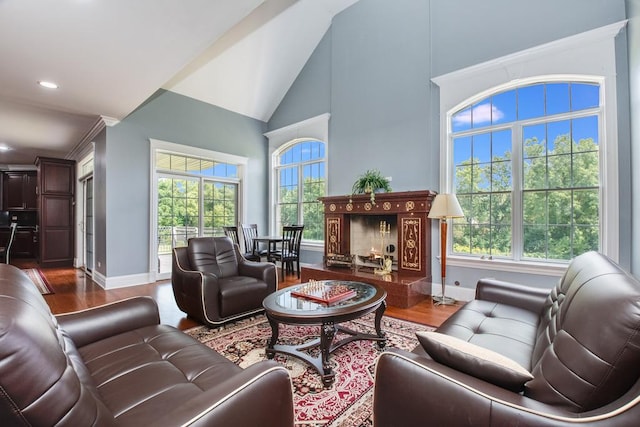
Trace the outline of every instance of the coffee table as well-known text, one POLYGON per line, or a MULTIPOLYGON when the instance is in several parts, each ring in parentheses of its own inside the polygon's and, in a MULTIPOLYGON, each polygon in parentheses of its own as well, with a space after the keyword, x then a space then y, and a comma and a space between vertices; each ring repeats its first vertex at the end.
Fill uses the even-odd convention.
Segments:
POLYGON ((350 342, 357 340, 369 340, 376 341, 379 348, 384 348, 386 344, 386 337, 380 325, 383 314, 386 308, 386 291, 379 286, 353 281, 320 281, 328 286, 343 285, 356 292, 354 296, 330 304, 292 295, 292 292, 298 291, 308 284, 307 283, 286 288, 267 296, 262 303, 272 330, 272 335, 268 342, 266 352, 267 358, 272 359, 276 353, 283 353, 302 359, 318 371, 325 387, 330 386, 336 378, 328 358, 332 352, 350 342), (320 325, 320 337, 300 345, 289 345, 277 344, 279 336, 279 327, 280 323, 295 325, 320 325), (376 334, 359 333, 338 324, 359 318, 375 310, 375 319, 374 323, 376 334), (304 351, 319 346, 320 354, 315 357, 304 351), (334 338, 339 331, 348 335, 348 336, 334 343, 334 338))

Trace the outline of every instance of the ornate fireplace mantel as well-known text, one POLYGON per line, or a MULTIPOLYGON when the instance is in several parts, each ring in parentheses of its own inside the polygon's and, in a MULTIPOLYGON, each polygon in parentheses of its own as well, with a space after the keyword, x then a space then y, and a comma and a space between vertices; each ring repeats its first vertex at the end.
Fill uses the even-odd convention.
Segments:
POLYGON ((429 190, 415 191, 384 193, 375 193, 375 203, 371 202, 370 195, 336 196, 331 196, 319 198, 324 205, 325 223, 325 256, 335 254, 351 254, 350 230, 351 224, 350 215, 395 215, 397 220, 398 238, 398 275, 422 276, 431 282, 431 222, 427 216, 436 193, 429 190))

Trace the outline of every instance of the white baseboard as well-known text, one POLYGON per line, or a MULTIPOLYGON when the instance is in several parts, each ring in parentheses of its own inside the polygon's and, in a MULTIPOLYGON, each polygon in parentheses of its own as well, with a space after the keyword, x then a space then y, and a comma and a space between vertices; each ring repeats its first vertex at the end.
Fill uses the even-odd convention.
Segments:
POLYGON ((100 286, 106 290, 121 288, 151 283, 153 283, 155 280, 151 273, 143 273, 131 275, 112 277, 107 277, 94 270, 93 280, 100 286))
MULTIPOLYGON (((445 296, 453 298, 459 301, 470 301, 475 299, 475 289, 467 288, 464 287, 447 285, 445 288, 445 296)), ((432 295, 441 295, 442 291, 441 283, 432 283, 432 295)))

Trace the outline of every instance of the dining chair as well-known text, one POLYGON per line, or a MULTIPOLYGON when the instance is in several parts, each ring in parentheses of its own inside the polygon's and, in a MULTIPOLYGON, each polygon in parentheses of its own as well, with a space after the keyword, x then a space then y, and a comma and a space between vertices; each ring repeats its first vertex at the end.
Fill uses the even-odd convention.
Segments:
POLYGON ((0 262, 7 264, 11 263, 10 262, 10 251, 14 241, 17 228, 17 223, 14 222, 10 224, 10 229, 8 241, 6 243, 4 247, 0 247, 0 262))
POLYGON ((267 249, 261 249, 258 245, 254 240, 258 235, 258 229, 257 224, 246 224, 244 223, 240 225, 242 230, 245 246, 245 251, 250 252, 259 259, 267 255, 267 249))
POLYGON ((281 249, 271 253, 271 259, 268 261, 275 262, 280 261, 281 265, 281 270, 282 280, 284 280, 285 270, 293 272, 293 264, 296 263, 297 278, 300 278, 300 249, 304 226, 305 225, 293 225, 291 226, 283 226, 281 249))
MULTIPOLYGON (((227 237, 231 238, 232 242, 240 248, 239 233, 237 226, 223 226, 224 233, 227 237)), ((259 255, 254 254, 253 250, 253 246, 247 247, 245 239, 245 250, 242 254, 246 260, 259 262, 261 259, 259 255)))

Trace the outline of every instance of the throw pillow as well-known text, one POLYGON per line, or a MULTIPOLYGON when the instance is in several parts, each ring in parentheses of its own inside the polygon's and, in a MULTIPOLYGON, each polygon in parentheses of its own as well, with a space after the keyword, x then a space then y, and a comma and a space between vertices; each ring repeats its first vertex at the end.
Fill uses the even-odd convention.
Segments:
POLYGON ((435 361, 507 389, 517 392, 522 391, 525 383, 534 378, 530 372, 513 360, 493 351, 462 340, 455 337, 435 332, 425 332, 416 332, 419 342, 427 352, 435 361))

